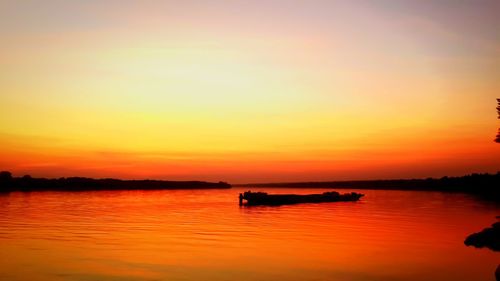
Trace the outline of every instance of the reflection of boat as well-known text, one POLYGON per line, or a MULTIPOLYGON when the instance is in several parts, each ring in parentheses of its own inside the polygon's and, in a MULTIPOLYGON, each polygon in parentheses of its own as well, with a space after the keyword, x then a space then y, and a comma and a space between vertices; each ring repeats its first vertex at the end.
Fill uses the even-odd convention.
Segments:
POLYGON ((246 199, 246 205, 282 205, 286 204, 309 203, 337 202, 348 201, 358 201, 364 194, 357 193, 353 192, 350 193, 340 194, 334 191, 329 192, 325 192, 321 194, 310 194, 306 195, 286 194, 268 194, 264 192, 253 192, 249 191, 239 194, 239 202, 241 206, 246 199))

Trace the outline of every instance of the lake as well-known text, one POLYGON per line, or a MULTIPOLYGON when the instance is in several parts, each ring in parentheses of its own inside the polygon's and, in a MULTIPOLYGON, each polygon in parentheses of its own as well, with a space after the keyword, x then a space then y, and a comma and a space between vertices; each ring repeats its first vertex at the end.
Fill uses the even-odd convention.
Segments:
MULTIPOLYGON (((494 280, 494 272, 500 261, 500 255, 487 249, 468 248, 462 243, 468 234, 479 231, 496 221, 495 216, 500 215, 499 205, 479 200, 470 195, 435 192, 368 190, 338 190, 342 192, 356 191, 367 195, 358 202, 346 202, 290 205, 277 207, 239 207, 237 196, 244 188, 215 190, 102 191, 82 192, 17 192, 0 195, 0 280, 18 281, 59 280, 257 280, 337 280, 428 280, 494 280)), ((271 193, 320 193, 326 189, 293 189, 251 188, 256 191, 267 191, 271 193)))

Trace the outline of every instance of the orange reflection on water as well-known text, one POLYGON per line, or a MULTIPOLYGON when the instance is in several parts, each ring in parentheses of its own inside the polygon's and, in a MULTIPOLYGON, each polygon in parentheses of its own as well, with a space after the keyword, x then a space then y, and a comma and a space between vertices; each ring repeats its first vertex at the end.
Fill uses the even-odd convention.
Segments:
MULTIPOLYGON (((238 207, 236 198, 240 189, 225 190, 173 191, 131 191, 63 193, 59 192, 15 193, 0 196, 0 250, 5 254, 0 259, 0 279, 14 280, 236 280, 491 280, 499 255, 490 251, 464 247, 463 242, 466 235, 489 225, 498 213, 498 207, 461 194, 391 191, 361 191, 367 195, 358 203, 305 204, 276 207, 238 207)), ((302 193, 321 192, 316 189, 276 189, 271 192, 302 193)))

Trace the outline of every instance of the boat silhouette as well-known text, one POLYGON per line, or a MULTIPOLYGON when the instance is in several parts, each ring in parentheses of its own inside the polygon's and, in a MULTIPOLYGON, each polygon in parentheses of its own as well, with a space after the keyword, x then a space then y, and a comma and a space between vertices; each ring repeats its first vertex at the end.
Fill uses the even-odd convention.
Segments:
POLYGON ((242 205, 254 206, 257 205, 284 205, 288 204, 311 203, 337 202, 352 201, 358 201, 365 194, 356 193, 354 192, 341 194, 335 191, 331 191, 318 194, 296 195, 298 194, 270 194, 263 192, 255 192, 247 191, 239 194, 239 204, 242 205))

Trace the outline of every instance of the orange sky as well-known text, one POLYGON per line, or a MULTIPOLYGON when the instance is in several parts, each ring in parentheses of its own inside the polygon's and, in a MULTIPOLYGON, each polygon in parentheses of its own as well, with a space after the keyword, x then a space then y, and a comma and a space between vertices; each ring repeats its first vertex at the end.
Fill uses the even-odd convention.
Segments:
POLYGON ((70 1, 0 1, 0 169, 12 171, 16 175, 29 174, 48 177, 71 176, 219 180, 235 182, 297 181, 439 176, 500 171, 500 145, 493 142, 499 123, 496 118, 496 98, 500 96, 500 38, 498 30, 500 5, 495 0, 460 3, 453 1, 398 1, 273 1, 70 1))

